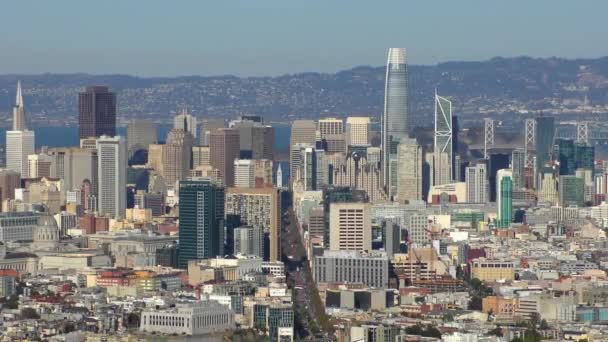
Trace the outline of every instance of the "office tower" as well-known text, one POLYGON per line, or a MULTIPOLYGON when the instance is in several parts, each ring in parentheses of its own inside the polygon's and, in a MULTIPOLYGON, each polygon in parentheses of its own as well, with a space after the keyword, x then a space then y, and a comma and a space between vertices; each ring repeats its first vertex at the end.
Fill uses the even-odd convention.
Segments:
POLYGON ((408 241, 410 242, 410 246, 423 246, 429 243, 430 241, 428 234, 429 226, 429 220, 427 215, 421 214, 412 214, 409 218, 407 233, 408 231, 408 241))
POLYGON ((173 124, 174 122, 173 129, 180 129, 191 134, 195 142, 197 142, 198 132, 197 125, 197 121, 196 117, 188 113, 184 108, 180 113, 174 117, 173 124))
POLYGON ((460 181, 464 181, 464 167, 462 167, 462 161, 458 151, 459 149, 459 139, 458 139, 460 127, 459 124, 458 117, 453 115, 452 118, 452 132, 451 136, 452 140, 452 179, 458 182, 460 181))
POLYGON ((324 238, 326 234, 325 213, 323 205, 315 205, 310 208, 308 214, 308 232, 310 237, 324 238))
POLYGON ((594 146, 590 146, 584 143, 577 143, 574 145, 575 149, 575 161, 577 169, 581 169, 590 170, 593 174, 595 170, 595 151, 594 146))
POLYGON ((215 184, 208 179, 203 178, 179 182, 179 197, 180 201, 179 210, 179 268, 186 268, 189 260, 212 258, 223 254, 223 227, 225 195, 224 188, 215 184))
POLYGON ((269 261, 278 261, 281 257, 281 198, 279 189, 269 188, 236 188, 232 187, 226 189, 226 202, 225 209, 226 215, 232 214, 240 216, 242 224, 249 226, 263 228, 265 233, 269 234, 269 261))
POLYGON ((329 244, 332 251, 345 250, 371 251, 371 205, 368 203, 330 203, 330 218, 329 222, 330 238, 329 244))
POLYGON ((487 166, 485 162, 480 162, 473 166, 466 167, 465 172, 465 180, 467 191, 467 203, 488 203, 488 183, 487 166))
POLYGON ((573 175, 560 175, 558 184, 559 196, 559 205, 563 207, 576 206, 580 207, 584 206, 584 179, 573 175))
POLYGON ((512 151, 511 162, 511 167, 513 174, 513 183, 514 189, 521 189, 525 188, 526 183, 525 182, 525 161, 526 155, 524 149, 516 149, 512 151))
POLYGON ((195 168, 199 166, 206 166, 210 165, 210 148, 207 146, 193 146, 192 149, 192 168, 195 168))
POLYGON ((24 179, 28 175, 28 155, 34 154, 35 144, 35 134, 33 131, 26 130, 22 131, 6 131, 6 168, 20 173, 24 179))
POLYGON ((27 156, 28 162, 28 174, 26 178, 52 177, 56 177, 55 158, 45 153, 38 154, 32 154, 27 156))
POLYGON ((302 152, 302 164, 300 176, 304 183, 304 190, 309 191, 316 190, 317 180, 316 181, 317 171, 317 162, 316 153, 315 149, 311 147, 306 147, 302 152))
POLYGON ((401 140, 398 147, 398 162, 399 166, 398 171, 397 194, 396 194, 398 201, 404 203, 413 200, 422 200, 422 171, 423 157, 422 148, 415 139, 408 139, 410 138, 401 140))
POLYGON ((22 94, 22 90, 20 81, 18 81, 17 86, 16 99, 15 104, 13 108, 13 126, 12 131, 22 131, 26 130, 26 120, 25 116, 24 103, 22 94))
POLYGON ((255 187, 255 164, 253 160, 247 159, 234 159, 234 186, 242 188, 251 188, 255 187))
POLYGON ((402 139, 408 137, 409 131, 408 98, 407 84, 408 80, 406 60, 406 52, 404 48, 389 48, 386 70, 385 85, 384 110, 382 124, 382 134, 383 164, 382 168, 384 173, 383 177, 385 187, 389 186, 389 166, 390 154, 395 152, 393 146, 393 142, 397 143, 402 139))
POLYGON ((488 170, 489 187, 490 197, 488 201, 495 202, 497 197, 497 172, 502 169, 506 169, 510 168, 509 158, 508 154, 495 153, 489 156, 489 172, 488 170))
POLYGON ((319 136, 322 141, 326 143, 326 149, 327 153, 342 153, 346 152, 346 143, 344 131, 344 127, 343 120, 335 118, 327 118, 318 120, 318 128, 319 136))
POLYGON ((263 258, 264 256, 264 233, 262 227, 249 227, 245 226, 234 229, 233 237, 234 255, 238 254, 256 256, 263 258))
POLYGON ((112 136, 116 136, 116 113, 117 111, 116 94, 109 91, 108 87, 100 86, 91 86, 86 88, 84 92, 79 93, 79 135, 80 139, 84 139, 92 137, 99 137, 103 135, 112 136))
POLYGON ((126 143, 123 137, 117 136, 115 137, 101 136, 97 141, 99 187, 98 185, 98 210, 101 215, 108 215, 112 217, 119 218, 124 217, 126 206, 126 171, 127 167, 126 154, 126 143))
POLYGON ((535 127, 535 143, 536 165, 537 172, 542 169, 550 158, 553 146, 555 131, 555 121, 553 117, 537 117, 535 127))
POLYGON ((368 146, 370 142, 369 132, 371 123, 369 117, 348 117, 346 120, 346 142, 347 146, 353 145, 358 146, 368 146))
POLYGON ((231 128, 220 128, 210 133, 210 162, 211 166, 219 171, 225 186, 234 186, 234 160, 238 158, 240 149, 240 140, 238 130, 231 128))
POLYGON ((191 154, 194 143, 194 139, 190 133, 182 129, 174 128, 168 134, 166 143, 162 148, 162 175, 165 179, 166 183, 169 187, 174 187, 177 181, 183 180, 187 178, 191 165, 191 154))
MULTIPOLYGON (((314 256, 312 269, 314 273, 314 278, 317 283, 361 283, 366 286, 380 289, 389 287, 389 268, 390 260, 385 253, 380 252, 368 253, 364 253, 356 251, 335 251, 325 250, 322 255, 314 256)), ((362 338, 357 341, 364 341, 365 339, 362 338)))
POLYGON ((452 112, 452 103, 448 99, 435 94, 435 110, 434 143, 434 153, 435 163, 434 167, 435 175, 435 185, 446 184, 450 183, 453 179, 453 171, 454 161, 452 141, 452 125, 453 121, 452 112))
POLYGON ((201 127, 201 139, 200 144, 203 146, 209 146, 210 134, 217 129, 226 127, 225 121, 220 119, 203 119, 201 127))
POLYGON ((252 131, 251 145, 252 157, 254 159, 265 159, 274 160, 274 126, 257 124, 253 126, 252 131))
POLYGON ((577 168, 575 157, 574 141, 567 139, 556 139, 554 148, 554 152, 557 160, 559 161, 559 175, 574 175, 577 168))
POLYGON ((153 122, 146 120, 131 120, 127 126, 127 149, 129 158, 133 157, 136 152, 140 150, 148 150, 149 145, 157 143, 157 130, 156 126, 153 122))
POLYGON ((306 144, 302 143, 297 143, 292 145, 290 151, 290 165, 291 171, 290 176, 292 184, 297 181, 302 179, 303 176, 302 171, 303 159, 304 153, 307 148, 312 148, 313 145, 306 144))
POLYGON ((97 194, 98 184, 98 154, 97 149, 85 149, 74 147, 68 148, 52 148, 48 150, 48 154, 54 158, 55 172, 55 176, 63 180, 65 189, 71 190, 79 188, 84 181, 88 180, 92 185, 91 194, 93 195, 97 194))
POLYGON ((384 249, 388 256, 392 259, 393 254, 400 253, 401 228, 400 228, 399 224, 387 220, 383 220, 381 225, 382 231, 382 240, 384 249))
POLYGON ((557 182, 556 173, 551 167, 545 167, 539 171, 539 181, 540 185, 538 188, 538 202, 552 205, 556 205, 559 199, 558 194, 557 182))
POLYGON ((283 179, 282 168, 281 163, 279 163, 276 173, 276 181, 275 183, 277 188, 282 188, 283 186, 283 179))
POLYGON ((160 174, 164 173, 163 172, 163 152, 164 144, 150 144, 148 147, 148 156, 147 167, 152 169, 156 171, 160 174))
POLYGON ((20 188, 21 186, 21 177, 19 173, 15 171, 9 170, 0 170, 0 211, 2 211, 2 203, 6 200, 11 200, 15 198, 15 189, 20 188))
POLYGON ((134 197, 135 206, 141 208, 147 209, 151 209, 153 218, 154 217, 162 216, 165 213, 164 197, 162 193, 149 193, 138 189, 134 197))
POLYGON ((300 153, 299 149, 294 149, 295 144, 306 144, 310 146, 315 146, 316 136, 316 123, 311 120, 294 120, 291 127, 290 146, 290 176, 293 181, 296 172, 299 167, 300 153), (298 159, 297 165, 294 159, 298 159))
POLYGON ((513 190, 512 177, 512 171, 507 169, 502 169, 497 171, 497 201, 496 199, 497 207, 497 226, 500 228, 507 228, 510 224, 513 216, 512 203, 512 194, 513 190))

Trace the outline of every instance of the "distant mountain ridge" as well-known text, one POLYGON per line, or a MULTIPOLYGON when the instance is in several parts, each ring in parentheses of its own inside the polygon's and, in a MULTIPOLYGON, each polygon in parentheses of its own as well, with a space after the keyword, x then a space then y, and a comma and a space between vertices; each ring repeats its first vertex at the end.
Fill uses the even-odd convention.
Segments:
MULTIPOLYGON (((107 85, 118 94, 120 120, 145 117, 160 122, 168 122, 172 113, 184 107, 201 117, 218 116, 230 118, 242 113, 263 115, 268 121, 288 121, 294 118, 316 118, 324 116, 368 115, 378 117, 383 109, 385 67, 360 66, 332 74, 311 72, 270 77, 205 76, 155 77, 139 77, 124 75, 54 74, 28 75, 0 75, 0 118, 9 119, 14 99, 16 80, 22 81, 28 118, 34 125, 75 125, 77 118, 77 93, 87 85, 107 85)), ((534 58, 527 57, 505 58, 497 57, 486 61, 474 62, 448 62, 435 65, 409 65, 409 89, 410 109, 415 125, 427 125, 432 119, 434 90, 453 99, 454 113, 462 117, 463 121, 478 120, 480 116, 495 116, 499 118, 528 111, 562 114, 581 112, 581 108, 594 108, 588 112, 602 113, 608 106, 608 57, 589 59, 534 58)))

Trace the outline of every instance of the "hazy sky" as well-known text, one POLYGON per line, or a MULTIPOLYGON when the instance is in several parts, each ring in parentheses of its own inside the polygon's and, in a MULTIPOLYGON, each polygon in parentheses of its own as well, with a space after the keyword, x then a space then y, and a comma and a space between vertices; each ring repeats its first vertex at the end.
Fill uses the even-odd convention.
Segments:
POLYGON ((428 64, 451 60, 481 60, 496 56, 554 56, 574 58, 608 55, 608 0, 569 1, 563 0, 411 0, 386 1, 332 0, 214 0, 119 0, 105 1, 55 0, 51 1, 11 0, 0 2, 0 73, 82 72, 95 73, 123 73, 141 75, 179 75, 202 74, 272 75, 308 71, 336 71, 359 65, 383 65, 387 47, 407 47, 409 63, 428 64))

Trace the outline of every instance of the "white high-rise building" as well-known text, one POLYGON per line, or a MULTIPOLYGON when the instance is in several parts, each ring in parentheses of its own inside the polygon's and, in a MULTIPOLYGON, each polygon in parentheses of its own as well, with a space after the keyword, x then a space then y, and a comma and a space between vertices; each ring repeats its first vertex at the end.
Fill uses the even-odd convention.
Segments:
POLYGON ((389 48, 386 70, 385 85, 384 110, 382 124, 383 174, 384 183, 385 187, 390 188, 389 166, 390 160, 390 155, 396 153, 394 146, 400 140, 408 137, 409 133, 408 97, 407 82, 408 84, 406 57, 406 52, 404 48, 389 48))
POLYGON ((350 146, 352 145, 361 146, 369 145, 370 143, 369 139, 370 121, 370 117, 348 117, 346 120, 346 144, 350 146))
POLYGON ((102 136, 97 139, 99 185, 98 186, 98 210, 101 215, 110 215, 111 217, 120 218, 124 217, 126 206, 126 181, 127 175, 126 144, 125 139, 119 136, 114 137, 102 136))
POLYGON ((197 140, 197 121, 196 117, 190 114, 184 109, 179 114, 174 117, 174 128, 183 130, 190 133, 193 137, 196 142, 197 140))
POLYGON ((372 237, 371 220, 371 203, 330 203, 330 250, 347 250, 370 251, 372 247, 371 242, 372 237))
POLYGON ((486 203, 488 200, 488 181, 487 168, 485 163, 479 163, 474 166, 470 166, 466 168, 465 173, 465 179, 467 191, 467 203, 486 203))
POLYGON ((26 121, 21 86, 19 81, 17 87, 16 101, 13 110, 13 130, 6 131, 6 169, 19 172, 22 178, 28 177, 28 155, 34 154, 35 146, 35 133, 26 129, 26 121))
POLYGON ((20 173, 22 178, 26 178, 28 175, 28 156, 35 153, 35 135, 34 131, 25 130, 21 131, 6 131, 6 168, 20 173))
POLYGON ((434 139, 434 154, 435 164, 434 166, 435 174, 434 178, 436 182, 432 185, 438 185, 447 184, 451 182, 453 178, 453 168, 454 164, 452 132, 453 128, 452 107, 452 103, 448 99, 435 94, 435 116, 434 139))
POLYGON ((422 199, 422 174, 423 156, 422 149, 415 139, 410 139, 409 138, 401 141, 398 147, 398 164, 399 166, 397 172, 398 177, 397 192, 396 196, 398 201, 402 202, 422 199))
POLYGON ((255 166, 254 161, 247 159, 234 159, 234 186, 244 188, 251 188, 255 187, 255 166))

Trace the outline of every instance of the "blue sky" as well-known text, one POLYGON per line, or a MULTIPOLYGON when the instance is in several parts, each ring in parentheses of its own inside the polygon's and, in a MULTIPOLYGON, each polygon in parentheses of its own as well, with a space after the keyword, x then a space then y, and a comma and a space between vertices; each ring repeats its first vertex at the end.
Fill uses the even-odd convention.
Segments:
POLYGON ((482 60, 497 56, 556 56, 570 58, 608 56, 608 1, 522 0, 369 1, 349 0, 302 1, 280 0, 181 0, 171 1, 149 0, 123 0, 103 1, 57 0, 51 1, 15 0, 0 3, 0 73, 85 72, 98 74, 109 73, 122 73, 146 76, 157 75, 205 75, 232 74, 248 76, 272 75, 309 71, 333 72, 359 65, 383 65, 387 47, 407 47, 409 63, 428 64, 453 60, 482 60))

